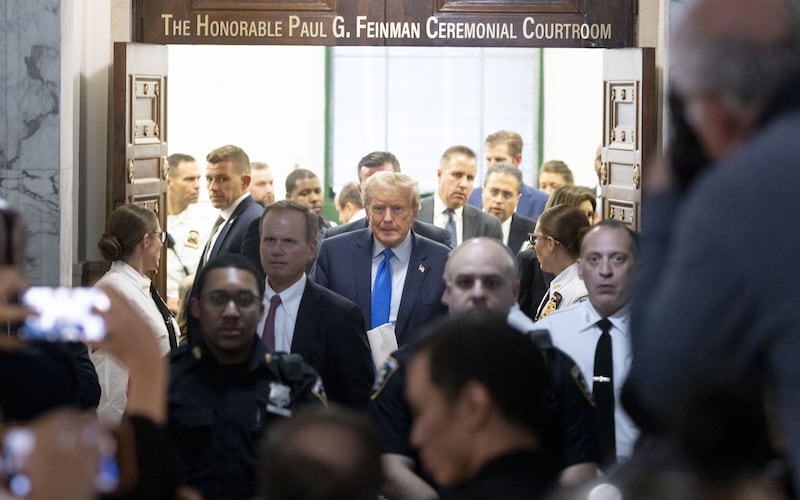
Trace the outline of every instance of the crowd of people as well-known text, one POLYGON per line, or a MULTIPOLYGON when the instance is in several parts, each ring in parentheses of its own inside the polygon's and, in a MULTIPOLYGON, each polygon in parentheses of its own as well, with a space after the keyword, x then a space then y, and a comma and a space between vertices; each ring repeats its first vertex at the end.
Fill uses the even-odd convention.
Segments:
POLYGON ((800 177, 791 171, 800 156, 794 137, 800 126, 800 7, 796 0, 696 0, 673 35, 670 98, 672 129, 668 151, 645 172, 644 228, 641 236, 619 220, 599 220, 595 188, 576 186, 565 163, 551 160, 540 168, 538 189, 522 182, 522 139, 514 132, 500 131, 485 138, 487 172, 477 187, 478 155, 463 144, 446 148, 437 167, 438 189, 425 199, 392 152, 370 152, 356 165, 356 179, 336 195, 339 225, 323 218, 323 186, 312 170, 296 169, 285 179, 286 200, 275 200, 273 172, 233 144, 209 152, 204 175, 213 211, 197 204, 202 174, 193 156, 175 153, 169 157, 167 226, 147 208, 129 204, 113 210, 97 245, 111 267, 95 286, 109 302, 92 310, 106 326, 103 340, 88 342, 25 338, 26 321, 37 314, 25 301, 25 225, 22 216, 0 199, 0 318, 8 330, 0 340, 0 409, 3 420, 0 498, 231 499, 295 500, 372 499, 788 499, 800 484, 800 374, 797 361, 800 288, 790 224, 800 177), (168 285, 163 299, 149 277, 167 257, 168 285))

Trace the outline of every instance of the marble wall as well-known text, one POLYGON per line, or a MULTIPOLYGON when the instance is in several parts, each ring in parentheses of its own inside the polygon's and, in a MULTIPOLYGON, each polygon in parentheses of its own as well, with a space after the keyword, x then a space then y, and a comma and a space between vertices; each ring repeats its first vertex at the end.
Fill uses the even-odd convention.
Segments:
POLYGON ((60 28, 60 0, 6 0, 0 4, 0 123, 0 195, 23 213, 29 229, 27 264, 28 276, 32 283, 54 285, 59 283, 59 246, 61 236, 59 210, 60 185, 59 164, 60 28))

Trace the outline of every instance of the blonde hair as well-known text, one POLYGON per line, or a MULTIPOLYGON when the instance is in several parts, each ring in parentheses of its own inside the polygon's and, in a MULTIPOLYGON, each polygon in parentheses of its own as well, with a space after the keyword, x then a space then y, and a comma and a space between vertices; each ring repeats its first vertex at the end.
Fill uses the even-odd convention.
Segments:
POLYGON ((369 208, 372 200, 377 192, 407 193, 410 207, 414 210, 419 210, 420 196, 417 182, 407 175, 402 173, 396 172, 383 171, 370 176, 365 182, 363 186, 363 200, 365 208, 369 208))

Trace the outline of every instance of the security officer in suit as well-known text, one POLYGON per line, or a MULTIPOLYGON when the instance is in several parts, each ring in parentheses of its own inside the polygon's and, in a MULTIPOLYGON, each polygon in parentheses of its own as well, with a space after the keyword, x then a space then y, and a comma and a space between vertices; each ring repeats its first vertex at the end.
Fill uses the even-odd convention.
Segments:
POLYGON ((251 498, 255 491, 255 469, 257 461, 257 444, 270 421, 290 417, 296 408, 308 404, 327 404, 322 383, 317 373, 298 356, 281 353, 269 354, 256 335, 256 326, 263 312, 262 302, 264 283, 250 263, 241 256, 227 255, 208 262, 198 274, 195 293, 190 300, 190 313, 198 319, 203 335, 195 344, 182 346, 172 355, 168 407, 168 432, 176 443, 186 472, 185 483, 199 490, 205 498, 226 499, 251 498))
MULTIPOLYGON (((572 359, 551 345, 546 336, 537 334, 532 336, 545 355, 550 382, 545 392, 546 420, 542 439, 544 447, 560 468, 560 484, 575 485, 594 479, 596 473, 596 441, 593 402, 580 370, 572 359)), ((450 315, 459 315, 477 311, 508 314, 508 323, 520 332, 531 332, 534 324, 515 306, 519 285, 515 258, 506 246, 492 238, 476 238, 466 242, 451 253, 444 272, 445 286, 442 302, 448 306, 450 315)), ((409 498, 428 498, 435 493, 428 480, 420 471, 416 455, 411 448, 409 438, 412 415, 404 396, 405 376, 409 355, 406 349, 400 349, 389 358, 379 370, 368 410, 379 429, 383 440, 384 450, 383 458, 388 484, 385 494, 390 497, 405 495, 409 498)))

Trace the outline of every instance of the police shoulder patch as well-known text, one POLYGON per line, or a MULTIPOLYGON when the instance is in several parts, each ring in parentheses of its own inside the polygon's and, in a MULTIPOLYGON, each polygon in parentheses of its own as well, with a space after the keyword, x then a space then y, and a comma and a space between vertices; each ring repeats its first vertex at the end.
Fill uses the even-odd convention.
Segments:
POLYGON ((399 362, 394 357, 389 356, 381 366, 376 375, 370 399, 373 400, 377 398, 394 373, 399 369, 399 362))
POLYGON ((579 367, 575 363, 570 370, 570 374, 576 384, 585 398, 592 407, 595 407, 595 402, 592 395, 587 383, 579 367))

